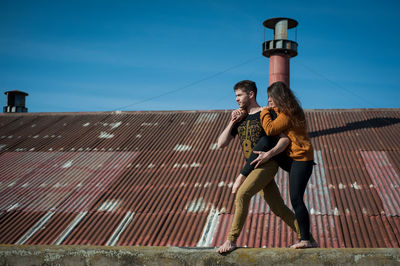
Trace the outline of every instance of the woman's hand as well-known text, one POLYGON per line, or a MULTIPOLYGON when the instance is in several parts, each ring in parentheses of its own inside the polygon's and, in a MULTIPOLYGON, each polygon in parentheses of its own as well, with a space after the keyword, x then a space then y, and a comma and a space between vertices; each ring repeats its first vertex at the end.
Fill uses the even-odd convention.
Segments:
POLYGON ((258 154, 258 157, 255 159, 250 163, 251 165, 256 164, 255 167, 256 168, 257 168, 261 165, 269 161, 272 157, 271 151, 264 152, 262 151, 253 151, 254 154, 258 154))
POLYGON ((239 174, 239 175, 236 179, 233 185, 232 189, 232 193, 236 193, 238 190, 240 186, 243 182, 245 179, 247 177, 241 174, 239 174))

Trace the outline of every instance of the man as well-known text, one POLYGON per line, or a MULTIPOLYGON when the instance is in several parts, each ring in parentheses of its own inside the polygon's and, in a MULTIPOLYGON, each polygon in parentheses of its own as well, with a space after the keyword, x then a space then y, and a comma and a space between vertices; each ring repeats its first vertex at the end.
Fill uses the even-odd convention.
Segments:
MULTIPOLYGON (((227 239, 217 251, 219 253, 224 253, 232 251, 236 248, 236 243, 244 224, 248 214, 248 210, 251 198, 258 192, 260 192, 265 201, 269 204, 272 212, 283 219, 299 236, 299 228, 294 213, 285 205, 274 179, 278 169, 278 165, 273 159, 250 171, 246 178, 246 173, 242 172, 236 179, 232 188, 232 193, 236 193, 234 218, 227 239)), ((228 145, 235 136, 238 135, 243 149, 244 157, 248 160, 254 147, 261 138, 273 138, 274 137, 266 137, 260 121, 260 115, 261 109, 256 100, 257 88, 255 82, 246 80, 237 83, 234 87, 237 102, 240 108, 232 112, 231 119, 227 126, 218 138, 218 148, 222 148, 228 145), (248 115, 242 120, 244 110, 248 115)), ((282 134, 274 147, 269 151, 271 158, 284 150, 289 145, 289 140, 286 136, 282 134)), ((273 142, 273 139, 267 140, 273 142)))

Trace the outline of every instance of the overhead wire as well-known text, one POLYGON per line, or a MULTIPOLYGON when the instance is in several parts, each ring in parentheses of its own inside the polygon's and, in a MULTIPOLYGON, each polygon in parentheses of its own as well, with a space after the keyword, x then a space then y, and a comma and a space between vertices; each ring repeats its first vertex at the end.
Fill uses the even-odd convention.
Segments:
MULTIPOLYGON (((193 86, 203 82, 214 78, 225 73, 262 58, 262 57, 258 56, 249 59, 239 64, 234 65, 227 68, 218 72, 203 78, 194 81, 181 87, 176 88, 157 95, 146 98, 128 105, 117 107, 113 111, 123 110, 130 107, 142 104, 161 97, 175 93, 182 90, 193 86)), ((350 94, 360 100, 371 105, 372 106, 376 106, 373 103, 351 90, 332 80, 319 72, 304 64, 299 62, 296 63, 300 65, 311 73, 325 80, 335 87, 350 94)))
MULTIPOLYGON (((330 83, 335 87, 340 89, 352 95, 362 101, 369 104, 370 105, 375 107, 377 109, 376 104, 373 103, 361 96, 355 93, 351 90, 328 78, 320 73, 301 63, 299 63, 299 64, 312 73, 322 78, 330 83)), ((388 124, 391 124, 392 122, 389 118, 383 117, 380 119, 388 124)))
POLYGON ((371 106, 375 106, 376 105, 363 97, 355 93, 352 90, 348 89, 340 84, 330 79, 324 75, 314 70, 310 67, 304 64, 300 63, 297 63, 306 69, 310 72, 319 77, 325 80, 335 87, 352 95, 362 101, 371 105, 371 106))
POLYGON ((200 83, 211 79, 230 71, 252 62, 256 60, 263 58, 259 56, 258 56, 247 60, 241 63, 227 68, 223 70, 211 75, 192 82, 188 84, 178 88, 170 90, 160 94, 141 100, 131 104, 119 107, 113 110, 114 111, 122 110, 133 106, 142 104, 149 101, 177 92, 200 83))

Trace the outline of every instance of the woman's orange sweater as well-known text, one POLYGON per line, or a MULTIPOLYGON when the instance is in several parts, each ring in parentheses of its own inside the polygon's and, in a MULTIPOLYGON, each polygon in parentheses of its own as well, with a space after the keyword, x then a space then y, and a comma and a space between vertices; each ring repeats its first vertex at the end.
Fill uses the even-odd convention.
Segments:
POLYGON ((277 118, 273 121, 268 108, 264 108, 261 112, 260 117, 262 126, 264 129, 267 135, 278 135, 282 133, 286 134, 291 141, 291 142, 287 150, 290 157, 297 161, 309 161, 314 159, 313 148, 308 135, 307 131, 305 127, 296 127, 292 125, 291 120, 285 113, 279 112, 277 108, 274 108, 274 110, 277 114, 277 118))

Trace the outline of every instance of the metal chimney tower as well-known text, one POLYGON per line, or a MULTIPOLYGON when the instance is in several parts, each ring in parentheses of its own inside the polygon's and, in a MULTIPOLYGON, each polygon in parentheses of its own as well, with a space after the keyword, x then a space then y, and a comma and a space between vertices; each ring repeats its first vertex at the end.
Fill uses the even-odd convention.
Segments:
POLYGON ((6 113, 14 113, 27 112, 28 110, 29 109, 25 107, 25 99, 27 95, 29 94, 18 90, 13 90, 15 91, 6 91, 5 93, 7 96, 7 105, 3 107, 3 112, 6 113))
POLYGON ((271 29, 274 29, 274 40, 265 41, 265 37, 264 36, 263 51, 263 55, 270 58, 269 77, 269 85, 280 80, 290 86, 290 58, 297 56, 297 42, 289 40, 287 38, 288 29, 294 28, 298 25, 298 21, 288 18, 284 18, 280 17, 278 18, 272 18, 267 20, 263 22, 264 27, 271 29))

